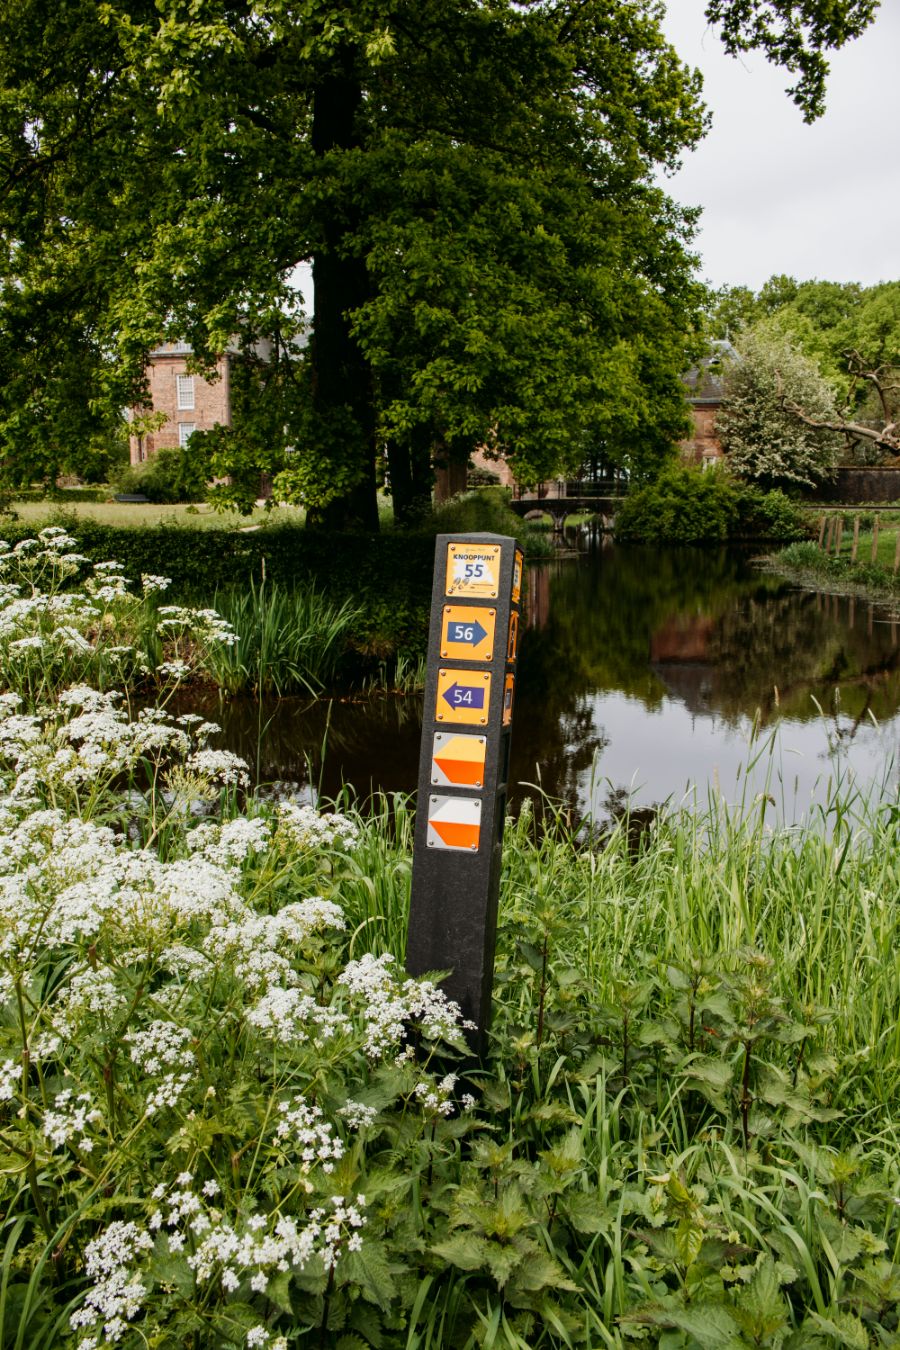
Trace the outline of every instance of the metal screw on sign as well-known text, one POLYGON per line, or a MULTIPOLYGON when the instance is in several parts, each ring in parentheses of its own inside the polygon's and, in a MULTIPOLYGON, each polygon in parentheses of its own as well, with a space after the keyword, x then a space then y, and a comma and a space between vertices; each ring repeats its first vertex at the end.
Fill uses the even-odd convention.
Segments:
POLYGON ((524 555, 513 538, 491 534, 441 535, 437 540, 430 625, 406 966, 412 975, 449 969, 442 986, 478 1030, 469 1038, 475 1052, 482 1052, 490 1017, 500 870, 515 684, 524 555))

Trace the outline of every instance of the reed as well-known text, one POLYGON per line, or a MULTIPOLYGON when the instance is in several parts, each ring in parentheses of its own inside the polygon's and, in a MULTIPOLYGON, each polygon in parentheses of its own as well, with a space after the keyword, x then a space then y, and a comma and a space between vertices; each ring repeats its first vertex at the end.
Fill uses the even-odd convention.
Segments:
POLYGON ((276 583, 251 581, 246 588, 225 588, 216 591, 211 606, 231 624, 238 638, 233 646, 211 652, 205 662, 206 674, 230 694, 273 694, 278 696, 305 691, 316 696, 336 677, 347 648, 348 640, 360 616, 360 610, 349 602, 334 603, 313 587, 285 589, 276 583))

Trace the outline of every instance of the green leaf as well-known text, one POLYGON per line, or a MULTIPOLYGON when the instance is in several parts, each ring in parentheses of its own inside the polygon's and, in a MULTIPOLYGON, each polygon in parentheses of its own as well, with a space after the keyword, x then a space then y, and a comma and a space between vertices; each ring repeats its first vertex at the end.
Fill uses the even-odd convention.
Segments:
POLYGON ((595 1194, 569 1190, 560 1202, 559 1211, 560 1217, 567 1221, 578 1233, 591 1234, 605 1232, 614 1220, 615 1211, 608 1206, 601 1203, 595 1194))
POLYGON ((757 1269, 749 1283, 741 1289, 732 1312, 737 1323, 754 1344, 760 1344, 780 1331, 788 1324, 788 1310, 786 1301, 781 1293, 778 1275, 772 1258, 765 1258, 757 1269))
POLYGON ((168 1235, 160 1232, 155 1239, 152 1256, 148 1267, 151 1277, 160 1284, 173 1287, 185 1298, 193 1298, 195 1286, 194 1275, 188 1263, 186 1254, 169 1252, 168 1235))
POLYGON ((811 1313, 811 1319, 814 1324, 834 1338, 848 1350, 869 1350, 869 1338, 864 1324, 853 1313, 836 1311, 828 1317, 815 1313, 811 1313))
POLYGON ((359 1286, 365 1298, 384 1309, 388 1309, 395 1292, 394 1276, 404 1271, 406 1266, 389 1264, 381 1244, 364 1239, 358 1251, 348 1253, 341 1263, 341 1284, 352 1282, 359 1286))
POLYGON ((451 1264, 463 1270, 474 1271, 486 1264, 487 1259, 486 1248, 488 1244, 483 1240, 471 1234, 456 1234, 440 1243, 433 1245, 430 1250, 451 1264))
POLYGON ((517 1291, 526 1291, 532 1293, 542 1289, 553 1288, 577 1293, 577 1286, 567 1278, 560 1265, 546 1252, 534 1243, 529 1243, 528 1249, 522 1256, 517 1266, 512 1283, 517 1291))

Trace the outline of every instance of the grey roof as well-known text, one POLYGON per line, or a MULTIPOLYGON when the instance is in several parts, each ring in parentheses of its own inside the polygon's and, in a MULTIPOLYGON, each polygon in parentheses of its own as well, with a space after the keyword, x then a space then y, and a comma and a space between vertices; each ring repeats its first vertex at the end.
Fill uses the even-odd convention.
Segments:
POLYGON ((699 362, 682 376, 682 381, 685 386, 688 399, 693 404, 720 404, 724 398, 724 368, 728 362, 740 359, 736 350, 728 340, 714 340, 709 345, 709 351, 699 362))

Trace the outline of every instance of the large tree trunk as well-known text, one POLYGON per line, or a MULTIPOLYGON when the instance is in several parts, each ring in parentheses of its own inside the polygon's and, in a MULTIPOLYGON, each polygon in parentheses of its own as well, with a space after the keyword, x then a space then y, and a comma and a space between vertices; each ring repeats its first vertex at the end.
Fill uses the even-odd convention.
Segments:
POLYGON ((402 526, 412 526, 419 523, 430 512, 433 475, 431 464, 431 434, 427 427, 416 428, 405 440, 392 440, 388 446, 388 454, 393 512, 396 523, 402 526))
POLYGON ((467 444, 442 442, 435 450, 434 460, 436 473, 435 490, 435 503, 443 503, 465 492, 467 488, 468 464, 471 447, 467 444))
MULTIPOLYGON (((314 310, 312 349, 314 407, 325 443, 334 447, 335 458, 358 473, 358 481, 344 494, 307 518, 311 525, 340 530, 354 526, 378 530, 374 443, 375 425, 370 368, 350 330, 348 314, 364 302, 369 291, 364 259, 347 255, 347 241, 356 224, 353 208, 342 201, 332 201, 323 225, 323 243, 313 256, 314 310)), ((313 99, 312 147, 318 157, 358 145, 356 116, 362 102, 362 90, 355 70, 353 48, 345 44, 320 82, 313 99)))

